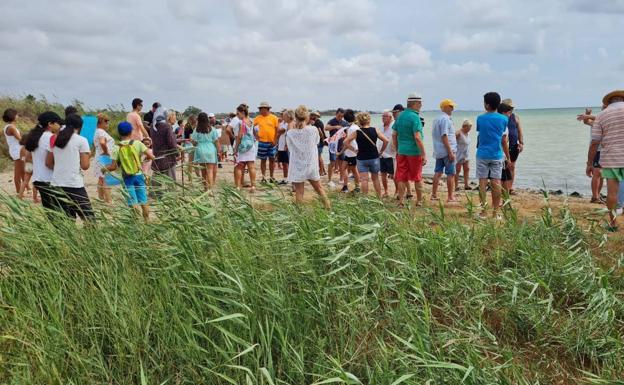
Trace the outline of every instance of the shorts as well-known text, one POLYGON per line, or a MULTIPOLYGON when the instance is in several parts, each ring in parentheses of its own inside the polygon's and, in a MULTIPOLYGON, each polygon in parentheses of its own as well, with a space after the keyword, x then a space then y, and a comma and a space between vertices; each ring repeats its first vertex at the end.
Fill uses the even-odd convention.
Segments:
POLYGON ((330 162, 334 162, 337 160, 337 156, 336 153, 329 152, 329 160, 330 162))
POLYGON ((593 167, 596 168, 601 168, 600 161, 600 155, 601 155, 600 151, 597 151, 593 160, 593 167))
POLYGON ((258 145, 257 158, 261 160, 271 159, 274 158, 277 152, 277 148, 273 143, 269 142, 258 142, 258 145))
POLYGON ((502 174, 503 169, 505 161, 503 160, 498 160, 476 159, 476 173, 477 179, 488 179, 493 175, 498 177, 492 179, 499 179, 502 174))
POLYGON ((288 151, 278 151, 277 155, 277 159, 278 163, 283 163, 288 164, 289 162, 289 155, 288 151))
POLYGON ((414 156, 408 155, 397 155, 396 161, 397 161, 395 180, 397 182, 422 182, 423 157, 419 155, 414 156))
POLYGON ((602 168, 602 177, 606 179, 614 179, 618 181, 618 182, 622 182, 624 179, 624 168, 602 168))
POLYGON ((378 174, 380 170, 380 160, 379 158, 375 158, 373 159, 361 160, 357 160, 357 164, 358 172, 362 173, 366 173, 369 172, 372 174, 378 174))
POLYGON ((385 174, 394 175, 395 171, 394 166, 394 158, 381 158, 380 161, 380 172, 385 174))
MULTIPOLYGON (((513 180, 513 176, 511 170, 504 165, 503 166, 503 167, 501 175, 501 181, 509 181, 513 180)), ((493 179, 490 175, 489 179, 493 179)))
POLYGON ((357 166, 357 157, 348 157, 344 156, 342 160, 346 162, 348 166, 357 166))
POLYGON ((509 148, 510 159, 512 163, 515 163, 516 162, 518 158, 520 153, 518 144, 514 144, 516 145, 510 145, 509 148))
POLYGON ((436 174, 446 172, 444 173, 448 176, 454 176, 456 173, 456 164, 454 161, 450 161, 449 157, 447 155, 447 157, 436 159, 436 162, 434 171, 436 174))
POLYGON ((137 175, 125 176, 124 178, 124 182, 128 195, 128 199, 127 201, 129 206, 143 205, 147 205, 148 201, 147 196, 147 190, 145 177, 142 173, 137 175))
POLYGON ((319 157, 322 156, 324 145, 319 145, 318 148, 318 153, 319 157))

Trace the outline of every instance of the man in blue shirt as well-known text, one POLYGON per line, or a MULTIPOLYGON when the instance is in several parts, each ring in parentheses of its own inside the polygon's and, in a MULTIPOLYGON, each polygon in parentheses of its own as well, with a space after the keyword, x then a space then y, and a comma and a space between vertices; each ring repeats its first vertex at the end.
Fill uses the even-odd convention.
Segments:
POLYGON ((440 107, 442 114, 433 121, 432 134, 434 156, 436 160, 431 198, 433 201, 438 200, 437 193, 438 185, 443 173, 447 175, 448 202, 457 202, 454 195, 455 183, 457 143, 454 125, 451 117, 456 105, 451 99, 445 99, 440 103, 440 107))
POLYGON ((483 210, 479 216, 483 217, 487 216, 486 206, 487 202, 486 190, 489 178, 491 180, 492 194, 492 203, 495 217, 498 219, 497 211, 501 205, 501 178, 503 167, 509 158, 509 152, 505 135, 508 122, 508 117, 498 113, 497 110, 501 102, 501 98, 499 94, 495 92, 490 92, 484 95, 484 105, 486 113, 481 115, 477 118, 476 127, 478 134, 478 143, 476 159, 477 177, 479 180, 479 192, 481 204, 483 210))

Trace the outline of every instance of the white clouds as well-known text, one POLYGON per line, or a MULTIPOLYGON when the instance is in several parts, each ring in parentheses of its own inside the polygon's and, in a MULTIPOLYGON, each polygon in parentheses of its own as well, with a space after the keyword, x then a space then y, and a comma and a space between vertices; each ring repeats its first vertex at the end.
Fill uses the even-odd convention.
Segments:
POLYGON ((448 33, 442 46, 444 51, 449 52, 467 52, 471 51, 488 52, 492 52, 529 55, 540 53, 543 49, 545 36, 544 32, 532 33, 534 32, 520 33, 512 32, 504 33, 494 33, 490 31, 486 31, 467 35, 456 33, 448 33))

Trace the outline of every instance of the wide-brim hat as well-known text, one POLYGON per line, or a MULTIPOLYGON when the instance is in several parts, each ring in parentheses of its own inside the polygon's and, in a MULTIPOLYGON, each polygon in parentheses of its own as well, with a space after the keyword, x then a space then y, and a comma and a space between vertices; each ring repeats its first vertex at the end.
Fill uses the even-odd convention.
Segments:
POLYGON ((258 107, 258 109, 265 108, 271 109, 272 108, 270 104, 267 102, 261 102, 258 107))
POLYGON ((321 117, 321 115, 319 111, 312 111, 310 114, 310 116, 315 116, 319 118, 321 117))
POLYGON ((610 104, 611 99, 615 97, 619 97, 624 98, 624 90, 615 90, 606 95, 603 99, 603 105, 607 106, 608 105, 610 104))
POLYGON ((407 101, 422 101, 422 96, 421 94, 417 92, 412 92, 414 93, 410 93, 407 98, 407 101))
POLYGON ((510 107, 515 108, 515 106, 512 100, 513 99, 505 99, 500 103, 503 104, 504 104, 510 107))

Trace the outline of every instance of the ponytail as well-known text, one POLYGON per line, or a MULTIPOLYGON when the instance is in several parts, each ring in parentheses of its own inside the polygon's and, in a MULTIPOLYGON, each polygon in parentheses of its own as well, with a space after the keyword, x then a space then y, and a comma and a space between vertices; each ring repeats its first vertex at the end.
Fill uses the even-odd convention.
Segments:
POLYGON ((47 111, 38 116, 38 123, 29 133, 25 142, 25 147, 27 151, 32 152, 37 149, 39 144, 39 140, 50 124, 54 123, 63 124, 63 120, 61 119, 59 115, 51 111, 47 111))
POLYGON ((75 132, 73 131, 78 130, 78 134, 83 125, 83 120, 79 115, 75 114, 70 114, 66 119, 66 127, 58 133, 55 143, 55 147, 61 148, 61 149, 65 148, 68 143, 75 132))

